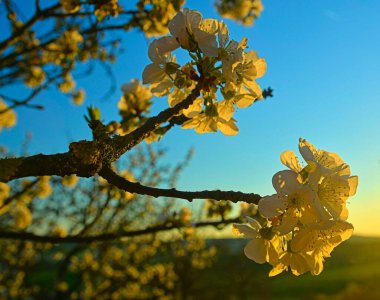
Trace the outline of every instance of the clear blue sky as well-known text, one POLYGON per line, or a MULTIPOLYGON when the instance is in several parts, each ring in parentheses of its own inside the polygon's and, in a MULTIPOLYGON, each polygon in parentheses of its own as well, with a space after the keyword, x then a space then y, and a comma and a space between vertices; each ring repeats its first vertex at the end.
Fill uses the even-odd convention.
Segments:
MULTIPOLYGON (((220 134, 199 135, 190 130, 174 129, 160 143, 162 147, 168 148, 170 159, 174 162, 182 158, 190 146, 196 149, 195 158, 181 176, 179 188, 191 190, 221 188, 268 194, 274 193, 270 180, 274 173, 283 168, 279 160, 280 153, 287 149, 297 151, 298 137, 306 138, 320 148, 339 153, 344 160, 351 165, 352 173, 359 175, 359 187, 357 195, 350 200, 350 220, 356 228, 356 234, 380 235, 380 141, 380 36, 380 1, 341 0, 297 1, 262 0, 266 9, 253 28, 240 26, 231 21, 227 21, 233 39, 239 40, 244 36, 248 36, 250 48, 255 50, 267 60, 268 72, 259 82, 262 87, 273 86, 275 97, 240 111, 235 115, 241 132, 236 137, 227 137, 220 134)), ((38 102, 46 105, 46 110, 42 112, 26 109, 18 110, 19 122, 16 128, 0 135, 0 144, 9 144, 11 149, 17 150, 27 131, 33 132, 33 139, 30 146, 31 153, 51 153, 67 150, 68 141, 90 138, 90 134, 83 119, 85 107, 75 107, 63 96, 51 90, 40 97, 38 102)), ((148 41, 140 32, 130 32, 125 40, 125 51, 113 67, 119 85, 133 78, 141 78, 141 72, 148 62, 147 51, 148 41)), ((107 101, 98 100, 108 87, 108 80, 99 67, 92 76, 78 81, 87 91, 87 104, 93 104, 102 108, 103 115, 106 120, 118 119, 116 106, 120 95, 120 90, 107 101)), ((199 9, 205 17, 219 18, 211 1, 187 0, 186 7, 199 9)), ((156 99, 155 111, 167 106, 166 99, 156 99)))

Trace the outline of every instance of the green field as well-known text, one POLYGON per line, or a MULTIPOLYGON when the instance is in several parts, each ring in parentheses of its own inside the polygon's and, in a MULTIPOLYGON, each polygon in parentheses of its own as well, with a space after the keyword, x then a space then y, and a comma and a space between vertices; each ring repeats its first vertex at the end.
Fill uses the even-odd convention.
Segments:
POLYGON ((267 276, 269 267, 258 265, 246 258, 241 250, 246 242, 242 239, 236 240, 214 240, 209 242, 219 248, 219 253, 213 268, 196 272, 188 280, 187 284, 188 288, 184 293, 188 299, 320 299, 342 299, 346 300, 357 299, 380 299, 380 239, 376 238, 354 237, 335 249, 331 258, 325 262, 325 269, 320 276, 303 275, 299 277, 284 273, 273 278, 267 276))

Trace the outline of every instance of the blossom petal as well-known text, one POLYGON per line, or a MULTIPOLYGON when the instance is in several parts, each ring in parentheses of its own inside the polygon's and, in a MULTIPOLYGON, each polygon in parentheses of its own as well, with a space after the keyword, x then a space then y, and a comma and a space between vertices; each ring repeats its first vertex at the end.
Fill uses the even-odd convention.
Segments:
POLYGON ((244 237, 248 238, 252 238, 252 239, 256 238, 258 233, 257 232, 256 230, 246 224, 233 224, 233 227, 235 231, 236 232, 244 235, 244 237))
POLYGON ((227 45, 229 38, 229 33, 228 29, 226 25, 223 21, 219 22, 218 35, 218 37, 219 47, 223 48, 227 45))
POLYGON ((358 183, 358 176, 352 176, 348 178, 349 188, 350 186, 349 196, 352 196, 356 194, 358 183))
POLYGON ((296 210, 292 208, 289 208, 283 215, 281 220, 281 224, 277 226, 276 225, 276 230, 280 232, 282 235, 286 234, 290 232, 294 229, 298 222, 298 215, 296 210))
POLYGON ((227 100, 223 100, 218 103, 217 108, 218 113, 219 117, 227 121, 229 121, 232 117, 235 111, 232 101, 227 100))
MULTIPOLYGON (((196 127, 195 126, 195 131, 200 134, 212 132, 217 132, 218 128, 218 124, 217 123, 214 119, 213 117, 209 117, 204 115, 199 114, 201 115, 197 115, 196 117, 199 121, 196 127)), ((183 123, 186 124, 187 122, 183 123)))
POLYGON ((172 80, 166 77, 167 78, 165 78, 159 82, 151 84, 151 91, 154 95, 159 96, 167 95, 170 91, 173 86, 172 80))
POLYGON ((159 82, 159 81, 163 80, 166 75, 164 71, 160 68, 159 64, 153 63, 148 65, 147 65, 144 70, 143 73, 142 78, 143 76, 143 84, 159 82))
POLYGON ((249 81, 245 80, 244 83, 245 86, 248 91, 252 96, 256 97, 256 99, 261 98, 262 98, 262 92, 261 88, 257 82, 252 80, 253 81, 249 81))
POLYGON ((171 34, 176 38, 177 38, 182 47, 190 50, 190 38, 189 34, 193 34, 194 29, 198 28, 202 19, 202 15, 198 11, 186 9, 183 9, 183 11, 179 11, 175 17, 169 22, 168 27, 171 34))
POLYGON ((320 274, 323 270, 323 256, 315 256, 315 259, 314 264, 310 271, 312 275, 314 275, 315 276, 320 274))
POLYGON ((281 263, 276 264, 271 270, 269 273, 269 277, 272 277, 278 275, 284 271, 288 269, 287 265, 284 264, 280 262, 281 263))
POLYGON ((300 137, 299 144, 299 151, 306 162, 313 161, 315 161, 315 157, 314 155, 316 152, 317 151, 314 145, 313 145, 304 139, 301 139, 300 137))
POLYGON ((274 195, 262 197, 258 204, 258 206, 259 210, 262 215, 267 218, 272 218, 281 214, 287 207, 287 197, 282 194, 274 194, 274 195))
POLYGON ((206 32, 214 35, 217 33, 219 28, 219 24, 218 20, 214 19, 203 19, 200 23, 200 29, 206 32))
POLYGON ((200 49, 206 56, 213 57, 218 57, 218 46, 216 40, 216 36, 213 34, 208 33, 198 28, 197 27, 194 31, 194 35, 200 49))
POLYGON ((218 129, 225 135, 230 136, 236 135, 239 131, 238 127, 236 126, 235 121, 234 119, 230 119, 229 121, 225 121, 224 119, 219 118, 217 124, 218 129))
POLYGON ((160 63, 164 63, 165 62, 164 57, 166 54, 171 52, 176 49, 180 46, 177 41, 173 36, 165 36, 153 41, 150 45, 148 51, 148 55, 152 62, 160 63))
POLYGON ((200 121, 199 118, 193 118, 191 119, 186 121, 182 124, 182 128, 186 129, 190 129, 195 127, 199 125, 200 121))
POLYGON ((298 179, 298 175, 296 172, 289 170, 285 170, 283 171, 278 172, 273 176, 272 181, 273 186, 278 193, 283 193, 287 195, 289 195, 301 188, 301 184, 298 179))
POLYGON ((310 268, 307 261, 306 260, 301 254, 296 253, 292 253, 291 256, 290 261, 290 267, 293 274, 297 276, 301 275, 305 273, 310 270, 310 268))
POLYGON ((168 95, 168 103, 170 107, 173 107, 184 100, 187 96, 187 94, 181 90, 179 89, 175 89, 173 92, 168 95))
POLYGON ((237 107, 240 108, 245 108, 251 105, 256 99, 258 98, 250 94, 245 93, 237 95, 236 96, 234 99, 234 101, 237 107))
POLYGON ((203 98, 198 98, 186 109, 185 109, 182 111, 185 116, 189 118, 193 118, 194 116, 198 115, 202 112, 203 108, 203 98))
POLYGON ((281 162, 290 169, 298 173, 302 170, 302 168, 299 162, 298 158, 294 152, 289 150, 285 150, 280 156, 281 162))
POLYGON ((250 226, 257 231, 261 229, 262 227, 259 222, 255 219, 250 217, 246 217, 247 220, 250 226))
POLYGON ((331 176, 325 177, 319 185, 318 190, 318 195, 319 199, 329 212, 335 220, 339 219, 345 205, 350 192, 350 188, 348 180, 343 179, 339 176, 331 176))
POLYGON ((291 242, 291 247, 292 251, 297 252, 303 251, 304 250, 308 251, 308 245, 309 247, 311 241, 315 238, 314 234, 311 229, 304 229, 300 231, 293 237, 293 238, 291 242))
POLYGON ((265 240, 261 238, 254 238, 245 246, 244 251, 245 255, 250 259, 256 262, 257 263, 262 264, 266 262, 267 253, 267 249, 265 244, 265 240))
POLYGON ((265 59, 261 58, 259 58, 254 64, 256 68, 257 74, 256 73, 256 78, 258 78, 264 76, 267 70, 267 65, 265 59))

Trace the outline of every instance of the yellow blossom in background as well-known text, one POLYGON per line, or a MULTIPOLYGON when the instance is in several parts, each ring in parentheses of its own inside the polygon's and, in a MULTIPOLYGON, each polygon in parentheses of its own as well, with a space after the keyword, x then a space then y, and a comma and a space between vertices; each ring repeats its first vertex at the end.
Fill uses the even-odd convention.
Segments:
POLYGON ((160 36, 169 33, 168 24, 170 20, 174 17, 180 7, 184 4, 184 0, 144 0, 140 0, 137 5, 139 12, 137 15, 139 19, 139 25, 141 29, 145 34, 148 37, 160 36))
POLYGON ((24 229, 30 225, 32 221, 32 215, 30 209, 23 205, 16 205, 10 212, 13 218, 14 222, 14 227, 17 229, 24 229))
POLYGON ((189 224, 191 221, 192 213, 190 209, 186 207, 184 207, 180 210, 179 217, 181 222, 185 224, 189 224))
POLYGON ((60 0, 61 4, 66 12, 70 13, 74 13, 78 11, 79 11, 80 7, 80 1, 78 0, 60 0))
POLYGON ((242 217, 253 216, 257 214, 258 210, 258 206, 254 204, 249 204, 245 202, 242 202, 240 205, 240 214, 242 217))
POLYGON ((11 187, 7 184, 6 183, 0 182, 0 205, 3 201, 3 200, 9 196, 10 188, 11 187))
POLYGON ((261 0, 218 0, 216 3, 217 10, 223 17, 237 21, 247 26, 251 26, 256 18, 260 17, 264 7, 261 0))
POLYGON ((25 80, 25 84, 32 88, 40 86, 44 81, 46 76, 45 73, 41 67, 40 67, 35 66, 31 67, 29 71, 26 75, 25 80))
POLYGON ((52 232, 52 235, 60 237, 64 237, 67 236, 68 232, 67 234, 67 229, 64 227, 62 226, 58 226, 54 228, 52 232))
POLYGON ((85 99, 85 91, 83 89, 79 89, 79 90, 73 92, 72 95, 72 102, 76 105, 82 105, 84 103, 85 99))
POLYGON ((3 127, 4 128, 10 128, 16 125, 17 119, 16 113, 10 108, 7 105, 2 99, 0 96, 0 111, 3 113, 0 113, 0 133, 3 127))
POLYGON ((5 205, 4 200, 5 200, 9 197, 10 193, 10 187, 9 185, 4 183, 0 183, 0 215, 2 215, 6 213, 10 209, 9 205, 5 205))
POLYGON ((117 17, 119 13, 122 9, 120 5, 118 4, 118 0, 105 0, 96 6, 96 8, 94 12, 95 16, 98 18, 99 22, 108 16, 117 17))
POLYGON ((58 290, 62 292, 63 292, 67 291, 69 287, 67 283, 63 281, 61 281, 57 283, 56 288, 58 290))
POLYGON ((231 202, 229 201, 217 201, 212 199, 208 199, 205 203, 204 205, 204 209, 207 217, 216 218, 225 217, 232 211, 233 207, 231 202))
POLYGON ((55 261, 59 261, 63 259, 64 258, 64 254, 63 252, 57 251, 58 252, 54 253, 53 260, 55 261))
POLYGON ((62 183, 64 186, 71 187, 75 187, 79 179, 75 174, 73 175, 64 176, 62 179, 62 183))
POLYGON ((63 80, 60 84, 59 82, 58 88, 59 88, 61 92, 66 93, 70 92, 71 91, 75 88, 76 84, 71 74, 67 73, 63 78, 63 80))
POLYGON ((144 112, 148 112, 151 105, 152 94, 149 88, 141 84, 139 80, 132 79, 130 83, 123 85, 122 89, 123 95, 119 101, 118 104, 119 111, 121 116, 126 117, 130 115, 140 115, 144 112))
POLYGON ((44 62, 49 63, 53 63, 57 65, 64 64, 67 59, 74 60, 78 56, 81 51, 80 45, 81 45, 83 41, 83 37, 78 31, 73 29, 74 30, 69 30, 62 33, 54 42, 47 45, 46 49, 43 53, 44 62))
POLYGON ((46 198, 51 195, 51 194, 53 191, 52 187, 50 183, 50 176, 42 176, 38 182, 36 186, 36 196, 40 198, 46 198))

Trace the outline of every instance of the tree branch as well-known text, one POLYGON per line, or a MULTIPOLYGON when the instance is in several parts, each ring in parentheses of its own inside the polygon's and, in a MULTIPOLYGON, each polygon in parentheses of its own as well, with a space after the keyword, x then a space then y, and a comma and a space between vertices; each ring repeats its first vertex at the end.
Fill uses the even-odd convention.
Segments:
POLYGON ((209 226, 219 227, 225 225, 239 222, 242 220, 239 218, 236 218, 219 221, 214 221, 200 222, 193 224, 189 225, 181 224, 168 224, 159 225, 148 227, 144 229, 139 230, 129 231, 114 233, 108 233, 96 235, 88 236, 68 236, 64 237, 54 236, 45 236, 27 232, 0 231, 0 239, 6 239, 27 240, 36 242, 47 243, 81 243, 104 242, 111 240, 114 240, 126 237, 133 237, 148 234, 156 233, 164 231, 171 231, 169 230, 191 227, 199 228, 209 226))
POLYGON ((153 187, 148 187, 136 182, 131 182, 118 175, 108 167, 105 167, 98 173, 111 184, 121 189, 132 193, 136 193, 142 195, 147 195, 155 197, 167 197, 183 199, 190 201, 197 199, 228 200, 235 203, 241 201, 249 203, 257 204, 261 197, 260 195, 252 193, 247 193, 232 191, 223 191, 219 190, 207 191, 209 190, 192 192, 188 191, 180 191, 174 188, 170 189, 157 188, 153 187))
POLYGON ((5 170, 5 174, 0 174, 6 177, 0 177, 0 181, 7 182, 11 180, 25 177, 34 176, 54 175, 63 176, 76 173, 77 171, 77 166, 74 162, 71 155, 68 151, 67 153, 62 153, 50 155, 39 154, 31 156, 24 158, 8 158, 0 159, 0 169, 5 170), (7 172, 7 165, 12 165, 13 169, 7 172))
POLYGON ((28 157, 0 159, 0 170, 5 170, 0 173, 0 182, 7 182, 14 179, 31 176, 57 175, 60 176, 75 174, 82 177, 91 177, 101 170, 102 166, 106 166, 117 160, 123 154, 141 142, 151 132, 156 129, 162 124, 169 121, 172 117, 179 114, 182 109, 186 109, 200 95, 201 83, 197 85, 188 97, 174 107, 162 111, 157 115, 148 119, 144 124, 130 133, 124 136, 117 136, 106 140, 84 141, 75 142, 70 144, 70 151, 65 153, 49 155, 40 154, 28 157), (11 172, 6 172, 8 165, 16 165, 11 172))

